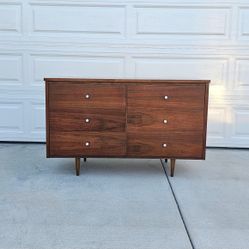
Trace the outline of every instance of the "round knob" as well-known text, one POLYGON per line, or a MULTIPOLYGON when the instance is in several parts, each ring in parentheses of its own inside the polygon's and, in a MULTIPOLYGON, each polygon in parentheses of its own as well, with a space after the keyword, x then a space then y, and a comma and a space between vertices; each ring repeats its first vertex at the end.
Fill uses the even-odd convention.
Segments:
POLYGON ((85 97, 87 99, 91 98, 90 97, 90 94, 86 94, 85 97))
POLYGON ((90 142, 85 142, 85 146, 88 147, 90 146, 90 142))
POLYGON ((168 144, 164 143, 163 142, 162 147, 166 148, 168 146, 166 145, 168 144))
POLYGON ((167 100, 168 98, 167 94, 166 96, 165 94, 164 99, 167 100))
POLYGON ((85 120, 86 123, 89 123, 90 121, 89 117, 88 119, 87 117, 85 120))
POLYGON ((164 119, 163 122, 165 124, 167 124, 168 120, 167 122, 167 119, 164 119))

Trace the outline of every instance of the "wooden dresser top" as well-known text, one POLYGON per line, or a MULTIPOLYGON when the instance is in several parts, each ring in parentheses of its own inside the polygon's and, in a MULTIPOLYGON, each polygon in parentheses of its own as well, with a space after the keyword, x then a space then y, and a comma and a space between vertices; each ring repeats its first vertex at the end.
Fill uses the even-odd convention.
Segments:
POLYGON ((43 79, 47 82, 65 82, 84 83, 130 83, 128 84, 136 83, 134 84, 141 83, 150 83, 152 84, 157 83, 155 84, 159 83, 166 84, 164 83, 171 84, 169 83, 176 84, 205 84, 210 83, 210 80, 171 80, 145 79, 96 79, 90 78, 92 79, 82 78, 45 78, 43 79))

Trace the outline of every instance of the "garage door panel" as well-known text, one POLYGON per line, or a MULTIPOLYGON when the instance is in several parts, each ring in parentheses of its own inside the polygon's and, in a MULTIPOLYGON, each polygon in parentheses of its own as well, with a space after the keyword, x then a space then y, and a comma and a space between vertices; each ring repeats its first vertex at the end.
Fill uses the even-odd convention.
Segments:
POLYGON ((225 7, 221 8, 212 7, 206 6, 161 6, 157 6, 156 4, 151 6, 141 5, 136 5, 136 16, 137 20, 136 27, 136 35, 141 36, 143 35, 156 37, 161 36, 173 37, 177 36, 181 36, 185 38, 188 36, 194 37, 198 39, 204 39, 212 37, 218 38, 219 37, 227 37, 229 32, 228 25, 229 17, 230 13, 230 9, 225 7))
POLYGON ((83 4, 85 3, 77 4, 70 4, 69 0, 68 3, 60 4, 32 4, 32 18, 33 16, 32 31, 32 35, 43 34, 49 36, 53 35, 60 36, 85 36, 89 37, 96 36, 102 37, 111 36, 123 36, 125 28, 125 9, 123 5, 119 5, 83 4))
POLYGON ((212 81, 210 85, 211 88, 215 86, 221 86, 226 87, 227 78, 228 72, 228 58, 211 58, 206 56, 198 57, 190 56, 186 57, 168 56, 162 56, 158 57, 154 56, 149 57, 138 57, 133 58, 135 65, 135 78, 150 78, 165 79, 163 78, 172 79, 209 79, 212 81), (179 73, 179 68, 181 69, 179 73))
POLYGON ((45 90, 43 77, 118 78, 173 79, 211 79, 210 90, 207 142, 208 146, 249 147, 249 126, 248 122, 249 110, 249 51, 248 47, 249 35, 249 3, 234 0, 228 1, 222 0, 218 2, 205 0, 169 2, 146 0, 115 2, 111 0, 99 0, 92 2, 61 0, 52 1, 16 0, 14 1, 0 1, 0 141, 45 141, 45 109, 44 100, 45 90))
POLYGON ((0 86, 19 86, 23 85, 24 78, 23 77, 23 59, 21 54, 9 53, 0 53, 0 86))
POLYGON ((30 73, 31 77, 31 86, 39 86, 43 85, 43 79, 46 77, 73 77, 84 78, 82 77, 91 78, 120 78, 124 77, 124 59, 122 56, 102 55, 93 55, 89 56, 83 54, 79 54, 73 53, 68 55, 62 52, 60 53, 43 55, 45 54, 35 54, 31 55, 31 66, 30 64, 31 69, 30 73))
POLYGON ((2 36, 7 35, 15 35, 20 33, 21 31, 21 26, 22 24, 21 19, 22 11, 21 6, 21 2, 19 3, 8 3, 7 1, 3 3, 0 3, 0 33, 2 36))

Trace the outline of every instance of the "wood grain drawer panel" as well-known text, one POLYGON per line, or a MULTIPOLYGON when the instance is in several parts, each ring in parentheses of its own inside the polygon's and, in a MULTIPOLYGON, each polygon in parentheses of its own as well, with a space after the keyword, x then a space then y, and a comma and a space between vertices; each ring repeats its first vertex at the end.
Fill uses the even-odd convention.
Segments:
POLYGON ((192 110, 182 108, 182 110, 175 111, 175 110, 164 108, 166 109, 142 109, 136 108, 138 109, 129 108, 127 116, 127 128, 128 132, 134 132, 139 131, 150 132, 157 131, 161 132, 176 131, 180 132, 189 131, 197 131, 201 132, 203 130, 204 120, 204 111, 200 109, 196 109, 192 110))
POLYGON ((50 133, 50 156, 72 157, 81 156, 109 156, 113 155, 118 156, 124 156, 126 153, 126 137, 125 133, 121 133, 117 132, 113 133, 85 132, 66 132, 54 131, 50 133), (89 146, 86 146, 86 143, 89 143, 89 146))
POLYGON ((50 110, 77 110, 85 108, 92 108, 115 109, 125 109, 125 97, 126 95, 125 86, 119 85, 115 86, 96 84, 84 84, 55 82, 49 85, 49 106, 50 110))
POLYGON ((176 158, 197 158, 201 159, 203 156, 203 133, 171 133, 167 134, 159 133, 129 133, 127 143, 127 155, 131 157, 154 157, 171 158, 169 157, 176 158), (166 147, 163 147, 163 143, 167 145, 166 147))
POLYGON ((164 108, 169 107, 167 108, 181 109, 182 107, 195 108, 204 108, 204 102, 205 86, 201 85, 168 85, 142 85, 128 86, 128 106, 131 108, 164 108), (167 99, 164 98, 167 96, 167 99))
POLYGON ((126 124, 126 117, 125 110, 117 111, 118 110, 102 109, 100 113, 93 110, 95 109, 85 109, 81 112, 62 112, 54 111, 50 113, 50 130, 61 131, 99 131, 108 132, 114 131, 125 132, 126 124))

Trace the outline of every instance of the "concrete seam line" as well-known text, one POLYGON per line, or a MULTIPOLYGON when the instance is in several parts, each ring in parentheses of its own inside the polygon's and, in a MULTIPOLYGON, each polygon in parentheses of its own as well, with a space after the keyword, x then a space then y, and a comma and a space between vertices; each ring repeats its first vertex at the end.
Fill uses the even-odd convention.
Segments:
POLYGON ((185 221, 179 204, 175 194, 171 183, 165 167, 163 162, 161 158, 160 161, 165 174, 167 180, 172 194, 177 207, 177 209, 183 224, 185 230, 191 245, 192 249, 195 249, 195 246, 194 245, 191 237, 187 226, 185 221))

